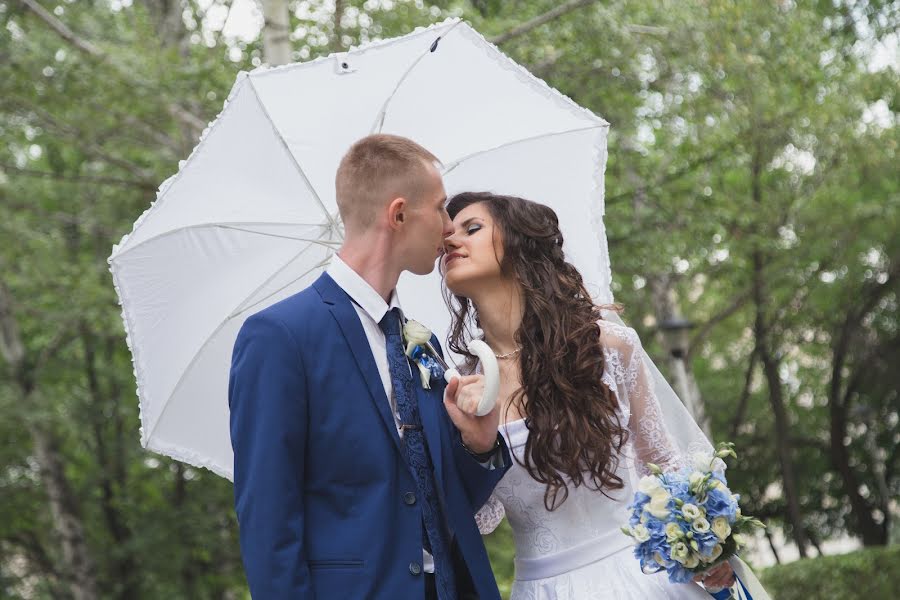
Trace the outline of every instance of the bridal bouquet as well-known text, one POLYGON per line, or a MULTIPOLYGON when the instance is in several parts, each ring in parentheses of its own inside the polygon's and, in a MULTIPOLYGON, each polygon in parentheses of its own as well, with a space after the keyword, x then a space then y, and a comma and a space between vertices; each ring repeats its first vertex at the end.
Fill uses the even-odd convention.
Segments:
POLYGON ((665 570, 671 582, 688 583, 693 577, 730 558, 745 544, 744 534, 764 525, 756 519, 742 515, 738 504, 739 496, 730 492, 724 475, 725 465, 723 458, 735 455, 732 443, 722 443, 713 455, 699 453, 692 458, 693 465, 676 471, 665 472, 653 463, 647 465, 651 473, 641 479, 633 503, 628 507, 633 511, 628 525, 622 528, 623 532, 633 538, 636 545, 635 553, 645 574, 665 570))

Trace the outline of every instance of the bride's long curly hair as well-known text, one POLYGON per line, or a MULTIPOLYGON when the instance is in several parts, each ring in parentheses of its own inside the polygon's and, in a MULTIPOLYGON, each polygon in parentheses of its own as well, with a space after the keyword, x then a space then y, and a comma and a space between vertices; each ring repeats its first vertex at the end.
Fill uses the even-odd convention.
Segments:
MULTIPOLYGON (((623 487, 623 481, 616 473, 619 452, 627 439, 627 430, 619 420, 615 395, 602 381, 605 363, 600 338, 600 308, 594 304, 579 272, 563 256, 563 239, 555 212, 548 207, 525 199, 482 192, 466 192, 453 197, 446 208, 452 218, 469 205, 482 202, 502 235, 503 257, 500 267, 503 275, 514 279, 522 289, 523 317, 514 339, 521 349, 519 356, 522 388, 514 394, 512 402, 527 419, 529 434, 521 463, 535 480, 546 485, 544 504, 548 510, 555 510, 568 498, 568 483, 576 487, 583 485, 603 493, 623 487)), ((466 347, 478 322, 474 306, 467 298, 454 295, 445 287, 445 297, 453 315, 449 346, 455 352, 465 356, 473 368, 476 358, 467 352, 466 347)))

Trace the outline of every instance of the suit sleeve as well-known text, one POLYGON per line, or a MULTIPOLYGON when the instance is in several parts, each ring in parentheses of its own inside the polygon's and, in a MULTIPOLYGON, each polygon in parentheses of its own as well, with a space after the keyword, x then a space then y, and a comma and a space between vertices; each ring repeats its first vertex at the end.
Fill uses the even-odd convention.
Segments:
POLYGON ((305 376, 298 347, 292 335, 280 321, 269 316, 255 315, 246 321, 239 334, 233 352, 229 386, 230 427, 234 458, 235 507, 239 524, 242 557, 252 598, 267 599, 313 599, 304 538, 304 518, 303 491, 308 399, 305 376))
MULTIPOLYGON (((453 449, 453 457, 461 477, 466 495, 475 511, 481 508, 489 498, 493 489, 509 468, 511 464, 511 458, 505 440, 500 436, 499 462, 495 457, 492 467, 480 463, 463 447, 460 433, 456 428, 448 414, 444 410, 443 418, 450 431, 453 449)), ((443 355, 441 347, 434 335, 431 341, 437 351, 443 355)))

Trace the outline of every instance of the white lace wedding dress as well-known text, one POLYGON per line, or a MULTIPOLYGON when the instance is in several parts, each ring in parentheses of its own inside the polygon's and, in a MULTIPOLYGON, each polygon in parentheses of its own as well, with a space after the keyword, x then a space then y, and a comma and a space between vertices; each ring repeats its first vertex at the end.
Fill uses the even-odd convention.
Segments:
MULTIPOLYGON (((650 461, 665 468, 677 468, 684 460, 669 437, 649 375, 643 350, 635 330, 607 321, 600 321, 606 364, 603 380, 617 397, 623 423, 627 423, 630 439, 621 454, 617 473, 625 483, 625 488, 608 492, 612 499, 597 491, 569 485, 569 498, 555 511, 547 511, 544 505, 545 486, 531 478, 525 468, 516 461, 476 517, 481 533, 493 531, 506 515, 513 530, 516 554, 511 600, 600 600, 711 599, 710 595, 697 584, 675 584, 669 582, 665 573, 643 574, 633 554, 631 540, 619 530, 630 518, 627 506, 632 501, 637 481, 644 472, 643 464, 650 461)), ((512 454, 521 459, 529 432, 523 419, 500 426, 512 454)))

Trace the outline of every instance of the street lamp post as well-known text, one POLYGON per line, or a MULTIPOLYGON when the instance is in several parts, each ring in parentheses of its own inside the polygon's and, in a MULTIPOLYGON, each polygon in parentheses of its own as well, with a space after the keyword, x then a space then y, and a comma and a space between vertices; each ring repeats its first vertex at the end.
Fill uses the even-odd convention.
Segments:
POLYGON ((672 359, 671 361, 676 390, 679 396, 694 419, 704 432, 709 435, 708 428, 700 399, 695 393, 689 377, 686 361, 689 345, 689 332, 695 325, 681 316, 674 315, 659 324, 659 328, 662 333, 668 350, 672 359))

